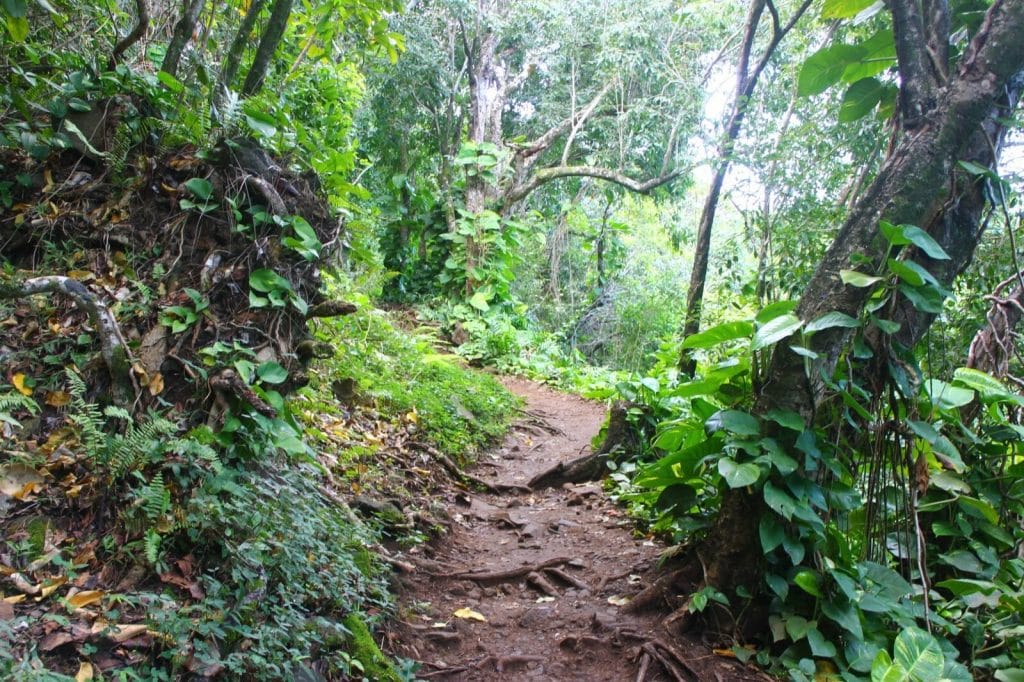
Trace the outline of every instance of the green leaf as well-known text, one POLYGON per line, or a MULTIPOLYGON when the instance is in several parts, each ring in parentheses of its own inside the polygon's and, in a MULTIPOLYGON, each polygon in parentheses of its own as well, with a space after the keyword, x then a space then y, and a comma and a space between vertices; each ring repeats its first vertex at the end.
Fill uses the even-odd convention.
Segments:
POLYGON ((288 377, 288 372, 283 366, 276 362, 268 361, 260 364, 256 371, 256 375, 261 381, 271 384, 279 384, 284 382, 288 377))
POLYGON ((773 515, 763 515, 759 525, 759 533, 763 551, 767 554, 782 544, 785 538, 785 531, 783 527, 773 515))
POLYGON ((696 334, 687 337, 682 344, 682 349, 703 349, 710 348, 725 342, 737 339, 749 337, 753 332, 753 324, 748 321, 740 321, 721 324, 696 334))
POLYGON ((207 201, 212 197, 213 191, 213 186, 211 182, 203 178, 191 178, 184 183, 185 187, 195 196, 202 201, 207 201))
POLYGON ((910 225, 894 225, 885 221, 880 221, 879 227, 884 236, 894 245, 907 245, 912 244, 916 246, 934 260, 949 260, 949 256, 939 244, 926 232, 918 227, 910 225))
POLYGON ((490 307, 486 293, 478 290, 473 295, 468 302, 473 307, 483 312, 488 311, 490 307))
POLYGON ((180 94, 184 92, 185 88, 184 84, 172 75, 164 71, 159 71, 156 76, 158 81, 170 90, 173 94, 180 94))
POLYGON ((1006 668, 995 672, 994 677, 999 682, 1024 682, 1024 668, 1006 668))
POLYGON ((892 28, 882 28, 870 37, 858 44, 864 51, 863 55, 857 62, 849 64, 843 73, 841 80, 845 83, 854 83, 866 78, 875 76, 887 70, 896 64, 896 52, 892 28))
POLYGON ((290 283, 283 277, 272 270, 265 268, 254 270, 250 275, 249 282, 251 288, 264 293, 283 288, 288 290, 292 289, 290 283))
POLYGON ((803 324, 801 319, 790 313, 777 317, 762 325, 754 335, 752 349, 759 350, 774 344, 798 331, 803 324))
POLYGON ((944 381, 937 379, 930 379, 925 382, 925 389, 934 407, 943 410, 949 410, 965 406, 974 400, 975 394, 974 390, 954 386, 944 381))
POLYGON ((763 324, 777 317, 794 311, 798 305, 798 301, 788 300, 781 300, 766 306, 756 315, 755 320, 758 324, 763 324))
POLYGON ((876 0, 825 0, 824 6, 822 10, 822 17, 828 19, 844 19, 853 17, 874 4, 876 0))
POLYGON ((933 682, 941 678, 944 668, 944 657, 940 644, 934 636, 919 628, 912 626, 903 628, 897 636, 894 646, 893 662, 906 671, 907 678, 916 682, 933 682))
POLYGON ((967 512, 974 512, 974 516, 979 516, 983 518, 994 525, 998 525, 999 521, 999 515, 996 509, 988 503, 980 499, 966 496, 960 496, 957 501, 960 506, 967 512))
POLYGON ((710 417, 705 423, 705 429, 708 434, 722 430, 726 430, 737 435, 748 436, 755 436, 760 434, 760 428, 758 420, 748 413, 736 410, 719 410, 710 417))
POLYGON ((812 623, 808 622, 806 618, 796 615, 791 615, 786 618, 785 623, 785 629, 787 634, 794 642, 804 638, 809 628, 814 626, 812 623))
POLYGON ((30 30, 29 24, 27 18, 23 17, 19 17, 7 16, 6 21, 7 29, 13 41, 17 43, 24 42, 28 37, 30 30))
POLYGON ((718 470, 724 479, 731 488, 739 488, 751 485, 757 482, 761 475, 761 471, 760 467, 752 463, 748 463, 740 464, 731 458, 727 457, 722 457, 718 463, 718 470))
POLYGON ((276 135, 277 131, 277 121, 267 113, 259 111, 246 111, 245 116, 246 122, 250 128, 264 137, 272 137, 276 135))
POLYGON ((820 577, 816 572, 809 569, 802 569, 793 578, 794 583, 810 595, 820 598, 823 596, 820 586, 820 577))
POLYGON ((999 380, 990 375, 975 369, 964 367, 955 370, 954 375, 955 381, 975 390, 984 398, 1009 398, 1013 397, 999 380))
POLYGON ((936 583, 936 586, 951 591, 955 597, 961 597, 972 594, 979 593, 983 594, 987 596, 993 594, 999 587, 992 582, 983 580, 961 579, 951 579, 936 583))
POLYGON ((905 263, 896 259, 890 258, 887 262, 889 270, 903 281, 913 287, 922 287, 925 283, 924 278, 917 272, 911 268, 905 263))
POLYGON ((812 55, 803 63, 798 78, 798 95, 802 97, 820 94, 839 81, 847 67, 863 58, 865 54, 864 47, 839 44, 821 49, 812 55))
POLYGON ((860 324, 858 320, 842 312, 835 311, 826 313, 808 324, 805 328, 805 333, 811 333, 825 329, 838 327, 847 328, 858 328, 860 324))
POLYGON ((882 281, 883 277, 872 276, 853 270, 840 270, 840 278, 843 283, 852 286, 862 288, 872 286, 878 282, 882 281))
POLYGON ((764 417, 786 428, 799 432, 803 432, 806 427, 804 418, 796 412, 791 410, 773 409, 767 412, 764 417))
POLYGON ((640 384, 655 394, 658 394, 660 390, 660 383, 656 378, 652 377, 644 377, 640 379, 640 384))
POLYGON ((794 498, 784 491, 776 486, 770 481, 766 481, 763 492, 763 497, 768 506, 781 516, 787 520, 791 520, 798 503, 794 498))
POLYGON ((823 658, 834 658, 837 654, 837 650, 834 644, 826 639, 817 627, 810 627, 807 632, 807 638, 813 656, 823 658))
POLYGON ((945 295, 934 287, 929 286, 925 287, 914 287, 901 283, 899 286, 899 290, 911 303, 915 308, 923 312, 937 314, 942 312, 945 295))
POLYGON ((840 603, 832 601, 822 603, 822 613, 827 617, 835 622, 857 639, 863 639, 863 628, 856 608, 850 603, 845 601, 840 603))
POLYGON ((838 122, 853 122, 869 114, 878 104, 881 100, 884 90, 880 82, 875 78, 864 78, 852 84, 847 90, 843 98, 838 115, 838 122))
POLYGON ((27 4, 26 0, 3 0, 3 6, 6 12, 11 16, 17 18, 22 18, 26 16, 27 12, 27 4))

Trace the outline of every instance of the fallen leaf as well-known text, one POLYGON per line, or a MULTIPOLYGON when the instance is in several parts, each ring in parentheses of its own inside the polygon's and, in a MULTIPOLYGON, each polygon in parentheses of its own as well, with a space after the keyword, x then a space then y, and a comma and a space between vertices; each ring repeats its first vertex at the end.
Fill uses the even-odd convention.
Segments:
POLYGON ((99 590, 86 590, 75 593, 67 598, 68 605, 75 609, 79 609, 92 604, 100 602, 104 596, 104 592, 99 590))
POLYGON ((26 595, 34 596, 40 594, 42 590, 40 586, 32 584, 22 573, 13 573, 8 576, 8 579, 15 588, 26 595))
POLYGON ((69 633, 64 631, 58 631, 46 636, 39 644, 39 649, 43 651, 52 651, 57 648, 66 644, 71 643, 76 641, 76 637, 69 633))
POLYGON ((32 395, 33 391, 32 387, 25 386, 26 377, 25 373, 15 373, 11 380, 13 385, 18 392, 27 397, 32 395))
POLYGON ((93 272, 85 270, 71 270, 67 272, 67 276, 72 278, 81 282, 87 282, 95 278, 95 274, 93 272))
POLYGON ((148 387, 149 392, 153 396, 159 395, 164 390, 164 380, 161 373, 157 372, 150 380, 148 387))
POLYGON ((608 598, 607 601, 610 604, 617 606, 623 606, 629 603, 630 599, 629 597, 616 595, 608 598))
POLYGON ((44 480, 40 474, 33 468, 17 462, 12 462, 0 467, 0 493, 22 500, 28 495, 42 486, 44 480))
POLYGON ((454 611, 453 616, 461 619, 472 620, 483 622, 487 622, 487 619, 482 614, 466 607, 454 611))
POLYGON ((5 601, 0 601, 0 621, 10 620, 14 618, 14 611, 13 606, 5 601))
POLYGON ((121 643, 133 638, 147 634, 148 628, 142 624, 121 624, 111 623, 101 620, 97 620, 93 625, 91 629, 91 634, 96 635, 101 635, 114 642, 121 643))
POLYGON ((20 594, 18 595, 14 595, 9 597, 5 597, 3 600, 4 603, 13 605, 21 602, 25 600, 26 596, 25 594, 20 594))
POLYGON ((735 652, 730 649, 713 649, 713 653, 718 656, 728 658, 736 658, 735 652))
POLYGON ((35 599, 36 601, 40 601, 46 598, 55 592, 60 587, 67 582, 67 576, 62 576, 60 577, 45 581, 45 584, 41 586, 40 594, 35 599))
POLYGON ((556 598, 549 596, 543 596, 536 599, 536 603, 543 603, 554 602, 556 598))
POLYGON ((54 548, 29 564, 25 569, 29 572, 34 572, 44 567, 48 564, 55 558, 60 555, 60 550, 55 548, 54 548))
POLYGON ((63 407, 70 403, 71 397, 66 391, 49 391, 44 402, 48 405, 54 407, 63 407))
POLYGON ((94 679, 94 673, 92 664, 84 661, 80 663, 79 670, 75 677, 75 682, 88 682, 94 679))

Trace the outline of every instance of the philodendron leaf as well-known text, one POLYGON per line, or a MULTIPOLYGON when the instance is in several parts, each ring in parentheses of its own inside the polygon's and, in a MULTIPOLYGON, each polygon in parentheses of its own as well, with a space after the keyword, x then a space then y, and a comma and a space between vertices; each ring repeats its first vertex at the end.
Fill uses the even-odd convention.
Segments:
POLYGON ((728 457, 722 457, 718 463, 718 469, 720 473, 731 488, 737 488, 749 486, 757 482, 761 475, 761 470, 758 465, 751 463, 745 463, 741 464, 728 457))
POLYGON ((776 343, 798 331, 804 323, 793 314, 786 314, 775 318, 760 326, 754 336, 752 350, 759 350, 776 343))

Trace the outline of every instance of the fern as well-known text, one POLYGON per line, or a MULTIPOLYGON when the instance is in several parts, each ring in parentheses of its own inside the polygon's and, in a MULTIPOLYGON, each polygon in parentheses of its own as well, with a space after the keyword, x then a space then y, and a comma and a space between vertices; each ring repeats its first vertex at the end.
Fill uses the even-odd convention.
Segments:
POLYGON ((163 449, 163 441, 177 431, 177 427, 173 422, 153 414, 149 419, 138 426, 129 421, 125 435, 114 435, 103 463, 108 467, 112 478, 116 481, 127 473, 138 469, 147 463, 152 455, 163 449))
POLYGON ((171 511, 171 499, 170 492, 165 485, 162 472, 158 472, 146 485, 135 492, 141 503, 142 508, 147 518, 151 523, 155 523, 171 511))
POLYGON ((80 438, 83 446, 88 454, 96 453, 105 449, 107 439, 103 431, 105 420, 101 411, 98 406, 85 400, 87 387, 83 379, 75 372, 70 369, 66 370, 71 398, 69 416, 73 423, 78 426, 80 438))
POLYGON ((13 417, 13 412, 23 410, 27 411, 34 415, 39 412, 39 407, 35 400, 16 391, 0 394, 0 422, 4 422, 16 427, 21 427, 20 423, 13 417))
POLYGON ((151 528, 146 531, 144 538, 144 552, 146 559, 151 565, 155 565, 159 558, 159 551, 162 540, 162 537, 155 529, 151 528))

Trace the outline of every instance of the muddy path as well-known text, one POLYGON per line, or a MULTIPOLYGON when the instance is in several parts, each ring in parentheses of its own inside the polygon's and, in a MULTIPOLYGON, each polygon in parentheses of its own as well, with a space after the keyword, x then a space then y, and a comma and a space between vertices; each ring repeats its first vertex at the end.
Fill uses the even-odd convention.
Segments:
POLYGON ((499 494, 453 489, 440 496, 452 519, 450 532, 440 540, 407 554, 418 568, 401 579, 398 617, 390 637, 392 653, 422 663, 417 678, 456 681, 518 680, 577 681, 741 680, 766 678, 717 655, 694 638, 669 635, 658 623, 662 614, 630 614, 624 606, 646 581, 664 547, 633 533, 633 523, 603 493, 598 483, 534 491, 513 489, 554 464, 586 453, 605 416, 604 407, 521 379, 505 379, 508 388, 526 399, 525 414, 500 447, 481 457, 472 473, 504 490, 499 494))

